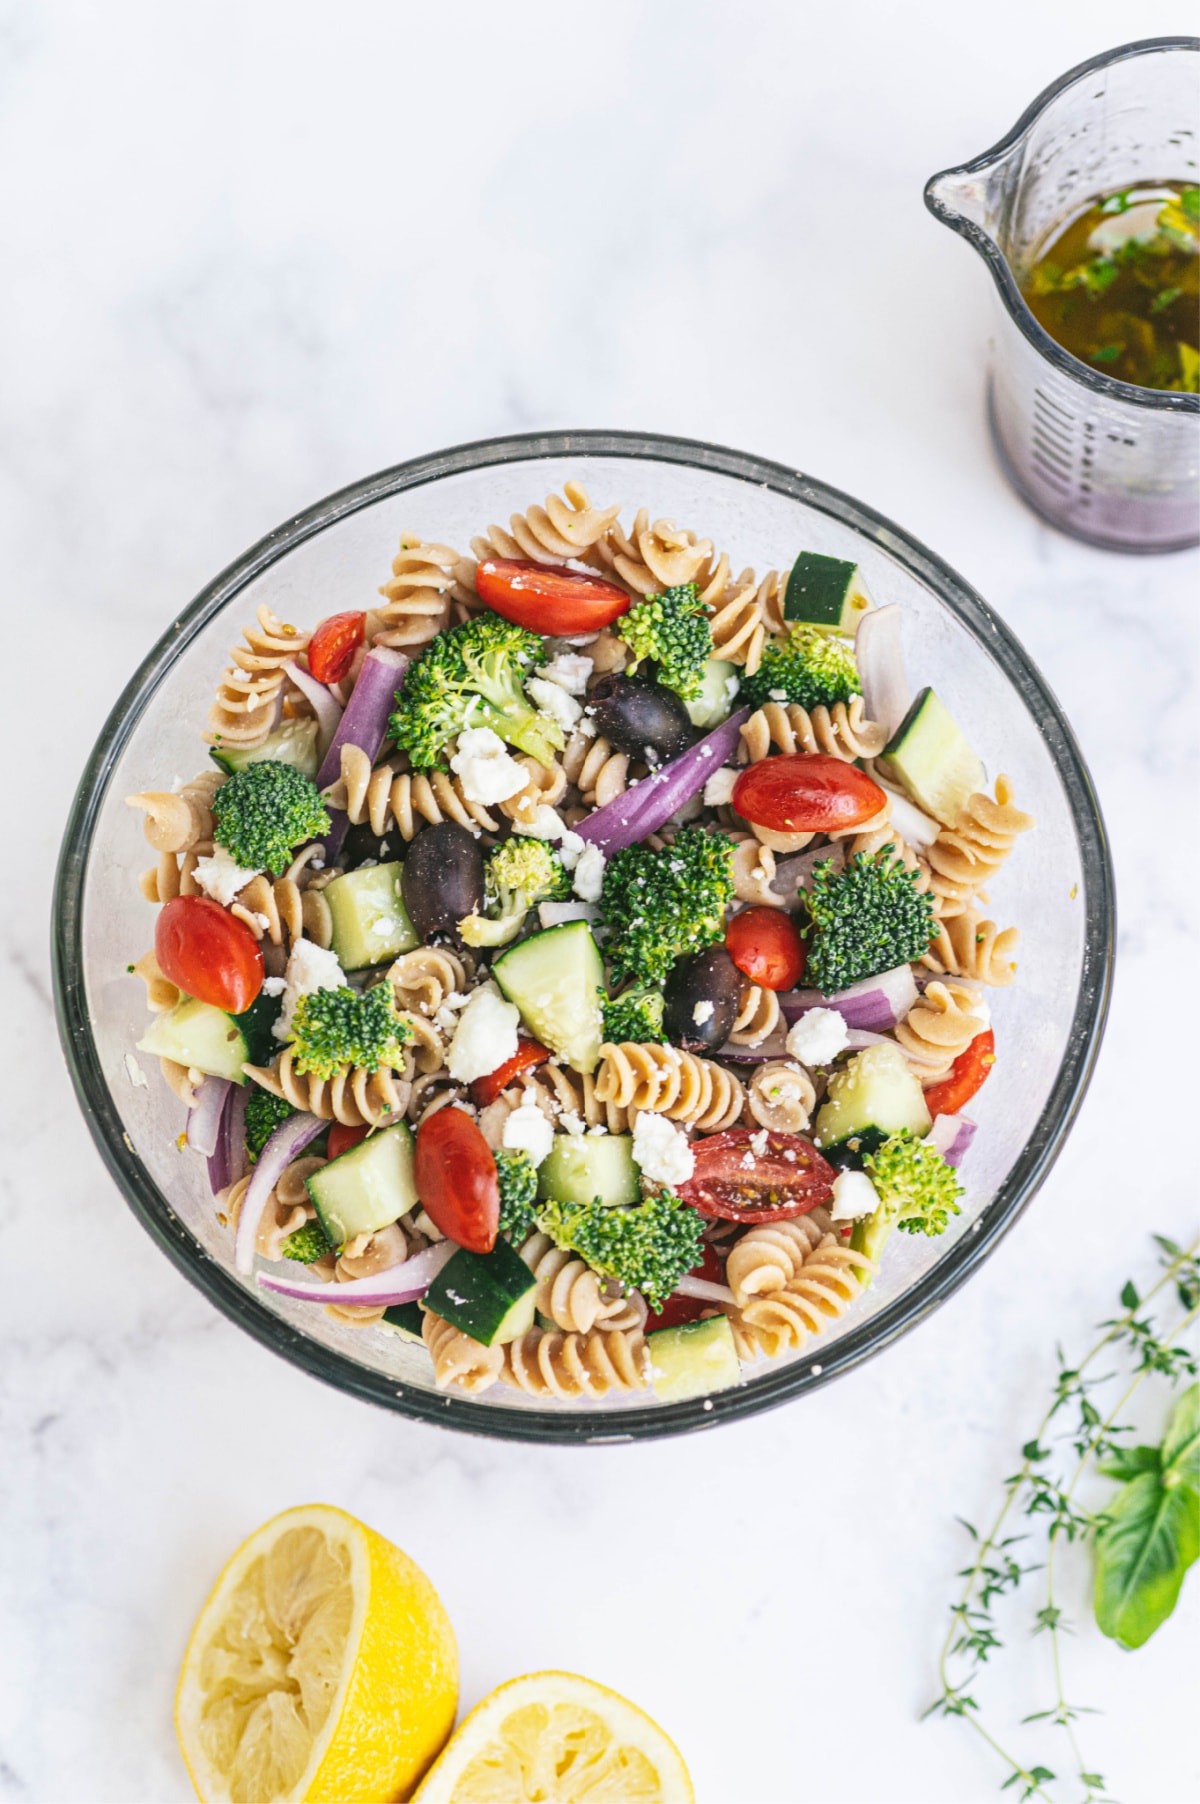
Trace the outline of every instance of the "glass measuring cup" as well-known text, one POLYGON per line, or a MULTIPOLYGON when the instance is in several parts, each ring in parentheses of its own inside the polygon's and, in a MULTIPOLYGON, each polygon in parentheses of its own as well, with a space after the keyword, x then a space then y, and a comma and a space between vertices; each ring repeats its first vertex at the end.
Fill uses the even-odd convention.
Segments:
POLYGON ((990 269, 998 299, 988 386, 989 421, 1001 462, 1017 491, 1050 522, 1075 536, 1106 548, 1143 552, 1175 550, 1200 543, 1200 397, 1127 384, 1084 365, 1049 336, 1025 304, 1018 284, 1050 232, 1106 191, 1171 179, 1196 179, 1200 38, 1172 37, 1130 43, 1076 66, 1044 90, 1005 137, 979 157, 931 177, 924 192, 933 215, 974 244, 990 269))

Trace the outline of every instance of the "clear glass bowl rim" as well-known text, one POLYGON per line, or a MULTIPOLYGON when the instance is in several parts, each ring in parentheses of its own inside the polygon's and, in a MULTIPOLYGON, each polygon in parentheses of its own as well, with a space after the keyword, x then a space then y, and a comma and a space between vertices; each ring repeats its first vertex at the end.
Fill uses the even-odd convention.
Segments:
POLYGON ((1059 95, 1078 82, 1123 60, 1173 50, 1200 52, 1200 37, 1170 36, 1127 43, 1079 63, 1049 84, 1028 106, 1012 128, 985 151, 966 162, 937 172, 928 179, 923 193, 928 210, 942 223, 963 237, 983 256, 1001 299, 1011 318, 1035 349, 1060 372, 1104 398, 1162 412, 1190 415, 1200 414, 1200 396, 1146 388, 1108 376, 1077 359, 1046 332, 1026 304, 1005 255, 990 234, 942 200, 934 190, 943 178, 984 172, 1003 159, 1059 95))
POLYGON ((407 1416, 490 1437, 544 1443, 601 1444, 679 1434, 747 1416, 809 1392, 881 1351, 947 1299, 984 1261, 1027 1206, 1056 1158, 1086 1091, 1104 1029, 1110 995, 1116 919, 1113 874, 1104 823, 1085 761, 1054 695, 1001 619, 952 569, 907 533, 852 497, 784 465, 708 443, 646 433, 573 431, 523 434, 472 442, 402 463, 336 492, 271 532, 216 577, 174 621, 140 666, 111 712, 84 771, 68 821, 58 867, 52 922, 54 992, 61 1043, 82 1112, 103 1160, 137 1219, 181 1272, 230 1319, 272 1351, 338 1389, 407 1416), (502 464, 582 454, 669 462, 769 488, 825 513, 869 540, 925 584, 991 654, 1039 724, 1068 800, 1080 848, 1085 910, 1082 976, 1066 1052, 1044 1109, 1019 1158, 975 1225, 935 1267, 879 1315, 820 1351, 816 1367, 806 1361, 767 1370, 736 1389, 704 1399, 604 1413, 562 1410, 505 1411, 465 1396, 411 1389, 304 1336, 265 1307, 195 1241, 132 1149, 101 1069, 87 1007, 82 941, 85 876, 99 809, 113 769, 154 693, 193 638, 250 580, 302 542, 372 502, 442 477, 502 464))

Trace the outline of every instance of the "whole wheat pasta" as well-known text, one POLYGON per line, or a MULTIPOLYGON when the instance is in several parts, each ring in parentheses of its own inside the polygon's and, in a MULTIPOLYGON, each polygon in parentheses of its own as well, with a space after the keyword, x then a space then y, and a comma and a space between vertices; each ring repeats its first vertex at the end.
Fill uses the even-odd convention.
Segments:
POLYGON ((594 508, 585 487, 577 482, 566 483, 562 495, 547 495, 544 507, 532 506, 523 514, 511 515, 508 530, 496 525, 489 526, 484 534, 471 540, 476 559, 495 557, 558 565, 569 559, 585 558, 616 522, 620 507, 594 508))
POLYGON ((804 1263, 828 1231, 813 1220, 810 1214, 786 1220, 752 1226, 735 1242, 726 1259, 726 1279, 738 1307, 742 1309, 751 1298, 784 1288, 796 1277, 804 1263))
POLYGON ((735 580, 721 584, 715 589, 712 581, 707 586, 714 657, 743 666, 749 675, 758 669, 766 637, 762 598, 752 570, 747 569, 735 580))
POLYGON ((562 757, 562 770, 567 780, 578 788, 582 800, 589 808, 603 806, 623 793, 628 786, 630 761, 627 755, 615 749, 608 739, 601 735, 589 736, 577 728, 567 741, 562 757))
POLYGON ((329 904, 320 890, 302 887, 303 879, 287 873, 274 879, 262 872, 240 890, 230 909, 231 914, 246 924, 258 940, 265 938, 275 945, 289 945, 304 937, 320 947, 329 947, 332 940, 332 917, 329 904))
POLYGON ((955 1061, 977 1035, 986 1029, 988 1022, 987 1009, 977 991, 951 980, 947 983, 936 981, 929 983, 923 996, 896 1027, 895 1036, 914 1071, 924 1085, 932 1084, 946 1075, 955 1061))
POLYGON ((347 1126, 376 1126, 385 1121, 403 1117, 409 1097, 409 1082, 385 1067, 373 1073, 351 1066, 328 1080, 294 1070, 295 1050, 287 1045, 271 1066, 245 1065, 246 1075, 255 1083, 298 1108, 326 1120, 336 1120, 347 1126))
POLYGON ((742 744, 747 762, 757 763, 774 751, 786 754, 821 753, 847 762, 876 757, 888 739, 886 728, 865 718, 863 697, 854 695, 849 703, 838 701, 831 708, 820 705, 809 711, 798 705, 768 700, 741 727, 742 744))
POLYGON ((445 1005, 448 997, 465 994, 471 971, 461 953, 444 946, 421 946, 400 955, 390 967, 387 973, 398 1009, 410 1015, 433 1019, 445 1005))
POLYGON ((1008 776, 1000 775, 996 780, 994 800, 981 792, 971 796, 954 828, 943 827, 925 855, 932 872, 932 888, 943 904, 939 912, 944 916, 961 913, 976 893, 994 879, 1020 835, 1036 826, 1035 817, 1016 808, 1013 802, 1013 786, 1008 776))
POLYGON ((417 534, 404 532, 392 564, 392 576, 378 591, 385 601, 369 614, 366 633, 374 642, 415 655, 450 623, 452 601, 465 599, 465 589, 457 574, 462 561, 458 553, 447 546, 422 540, 417 534))
POLYGON ((744 1306, 728 1311, 740 1357, 751 1358, 764 1353, 772 1357, 799 1347, 843 1314, 862 1292, 864 1280, 876 1269, 867 1257, 838 1242, 833 1234, 825 1234, 804 1258, 800 1267, 783 1286, 749 1298, 744 1306))
POLYGON ((629 1111, 651 1110, 708 1132, 718 1132, 732 1125, 742 1113, 745 1096, 739 1080, 715 1062, 664 1044, 627 1042, 602 1046, 596 1081, 596 1098, 602 1102, 613 1101, 629 1111))
POLYGON ((937 921, 937 931, 922 962, 928 969, 942 975, 971 977, 991 986, 1009 986, 1016 978, 1016 954, 1020 937, 1019 930, 1013 926, 999 931, 993 921, 984 919, 974 908, 968 907, 962 913, 937 921))
POLYGON ((155 952, 151 949, 132 965, 131 970, 145 983, 147 1006, 156 1013, 174 1008, 181 998, 182 992, 177 986, 164 976, 159 967, 155 952))
POLYGON ((423 1311, 422 1339, 432 1358, 437 1387, 444 1389, 452 1387, 473 1395, 487 1389, 500 1378, 505 1359, 505 1348, 483 1346, 430 1311, 423 1311))
MULTIPOLYGON (((376 1232, 362 1235, 347 1245, 337 1257, 333 1275, 334 1285, 373 1276, 403 1262, 410 1253, 409 1239, 403 1227, 397 1222, 376 1232)), ((332 1300, 325 1306, 327 1315, 346 1321, 355 1326, 368 1327, 382 1319, 386 1306, 343 1305, 332 1300)))
POLYGON ((627 535, 617 521, 594 545, 594 561, 610 570, 637 595, 644 595, 696 581, 713 556, 712 542, 680 529, 669 519, 650 521, 648 510, 644 508, 638 511, 631 534, 627 535))
POLYGON ((548 1234, 539 1232, 531 1235, 520 1249, 520 1256, 538 1281, 534 1307, 564 1332, 586 1334, 598 1325, 610 1330, 642 1327, 647 1310, 639 1298, 621 1296, 618 1289, 571 1252, 556 1245, 548 1234))
POLYGON ((735 897, 744 903, 785 907, 785 899, 771 888, 776 872, 776 859, 771 849, 761 844, 754 836, 743 832, 735 843, 732 865, 735 897))
POLYGON ((407 1118, 417 1127, 440 1109, 463 1099, 466 1093, 463 1085, 450 1078, 449 1073, 442 1068, 417 1075, 413 1080, 407 1110, 407 1118))
POLYGON ((395 756, 374 767, 362 749, 348 744, 341 750, 341 776, 328 793, 331 807, 344 809, 355 826, 369 820, 373 832, 381 836, 394 824, 403 839, 410 842, 422 824, 452 820, 470 830, 496 831, 499 823, 484 807, 466 798, 460 778, 441 769, 411 773, 404 758, 395 756))
MULTIPOLYGON (((523 1075, 522 1083, 555 1126, 561 1125, 563 1116, 574 1117, 588 1127, 604 1127, 607 1132, 617 1134, 629 1131, 631 1123, 627 1110, 610 1097, 603 1098, 598 1094, 596 1077, 591 1074, 578 1074, 552 1060, 523 1075)), ((514 1108, 523 1098, 523 1092, 518 1093, 515 1088, 506 1094, 516 1097, 514 1108)))
POLYGON ((207 741, 245 749, 262 743, 276 723, 285 682, 284 666, 306 650, 311 635, 279 621, 265 604, 258 608, 256 625, 244 628, 244 644, 231 649, 232 666, 223 673, 208 719, 207 741))
POLYGON ((561 799, 567 788, 569 779, 562 764, 546 765, 525 754, 516 760, 528 773, 526 784, 515 795, 499 804, 500 812, 512 821, 527 824, 533 820, 538 808, 542 806, 555 806, 561 799))
POLYGON ((215 770, 202 773, 176 791, 149 791, 125 797, 126 805, 144 810, 143 832, 148 842, 156 851, 165 854, 183 854, 199 847, 202 842, 211 842, 213 830, 212 800, 217 788, 225 781, 225 773, 215 770))
POLYGON ((781 1023, 781 1010, 776 992, 747 981, 743 983, 738 1010, 730 1035, 731 1043, 752 1047, 761 1044, 781 1023))
POLYGON ((814 1084, 805 1068, 794 1060, 780 1059, 768 1061, 757 1067, 751 1080, 746 1100, 748 1112, 759 1125, 775 1132, 797 1134, 808 1128, 816 1096, 814 1084))
POLYGON ((647 1343, 640 1330, 593 1330, 587 1334, 572 1334, 535 1328, 503 1348, 502 1379, 512 1387, 537 1396, 568 1400, 582 1397, 598 1399, 615 1392, 645 1389, 649 1381, 647 1343))

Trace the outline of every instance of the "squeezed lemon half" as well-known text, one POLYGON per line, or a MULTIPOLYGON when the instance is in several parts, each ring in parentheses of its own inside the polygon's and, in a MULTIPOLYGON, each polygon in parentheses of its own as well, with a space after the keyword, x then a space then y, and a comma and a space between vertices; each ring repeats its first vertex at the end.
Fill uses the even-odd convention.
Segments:
POLYGON ((373 1804, 405 1795, 450 1735, 457 1707, 457 1655, 454 1634, 438 1595, 425 1575, 403 1552, 348 1514, 329 1505, 309 1505, 285 1511, 261 1527, 233 1555, 199 1616, 185 1655, 176 1696, 176 1730, 196 1793, 207 1804, 373 1804))
POLYGON ((413 1804, 694 1804, 694 1791, 679 1750, 653 1720, 620 1695, 580 1676, 562 1672, 542 1672, 514 1679, 491 1692, 464 1721, 415 1794, 413 1804))

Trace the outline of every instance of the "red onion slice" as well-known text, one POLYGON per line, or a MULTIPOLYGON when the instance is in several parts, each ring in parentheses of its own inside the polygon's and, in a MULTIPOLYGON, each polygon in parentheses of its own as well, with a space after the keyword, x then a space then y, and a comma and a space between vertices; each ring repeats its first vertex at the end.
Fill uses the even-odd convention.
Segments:
POLYGON ((738 745, 741 725, 749 718, 750 710, 744 706, 685 752, 663 765, 658 771, 635 784, 614 801, 592 812, 574 829, 584 840, 597 845, 607 856, 636 844, 662 828, 685 803, 702 790, 709 777, 726 762, 738 745))
POLYGON ((942 1114, 934 1119, 928 1140, 941 1153, 947 1164, 958 1167, 973 1141, 978 1130, 978 1124, 966 1116, 942 1114))
POLYGON ((270 1193, 282 1172, 304 1147, 330 1124, 314 1115, 300 1111, 282 1123, 270 1136, 263 1147, 243 1199, 237 1227, 234 1266, 241 1275, 248 1276, 253 1272, 258 1228, 270 1193))
POLYGON ((377 1274, 333 1285, 305 1283, 262 1272, 258 1274, 258 1284, 274 1293, 296 1300, 370 1307, 386 1307, 414 1301, 425 1294, 433 1279, 458 1249, 452 1241, 443 1241, 427 1248, 412 1257, 377 1274))
POLYGON ((901 610, 897 603, 867 611, 861 618, 856 631, 855 656, 860 676, 866 717, 885 727, 890 738, 904 719, 911 697, 903 660, 901 633, 901 610))
POLYGON ((673 1294, 716 1304, 734 1305, 735 1301, 733 1291, 727 1286, 708 1280, 685 1275, 678 1283, 673 1294))
POLYGON ((910 800, 883 782, 881 785, 888 797, 890 808, 890 822, 898 834, 910 847, 919 852, 931 845, 941 830, 940 824, 922 811, 910 800))
MULTIPOLYGON (((358 746, 374 762, 384 741, 397 690, 402 686, 410 661, 407 656, 388 647, 373 647, 364 660, 352 693, 322 760, 316 779, 319 788, 326 789, 339 779, 341 767, 341 748, 347 744, 358 746)), ((331 828, 324 841, 324 855, 326 866, 335 862, 349 825, 348 815, 343 810, 331 810, 331 828)))
POLYGON ((789 906, 796 901, 801 891, 809 887, 813 872, 820 863, 831 862, 835 872, 840 872, 845 866, 845 848, 839 841, 777 859, 775 873, 769 886, 770 890, 782 898, 785 906, 789 906))
POLYGON ((225 1111, 224 1120, 223 1148, 218 1148, 218 1155, 224 1150, 227 1167, 226 1183, 237 1182, 248 1170, 248 1157, 245 1128, 246 1112, 252 1085, 247 1083, 243 1085, 234 1085, 225 1111))
POLYGON ((859 1051, 873 1045, 892 1043, 887 1035, 860 1029, 848 1029, 847 1036, 847 1046, 850 1051, 859 1051))
POLYGON ((213 1158, 218 1146, 223 1114, 232 1085, 230 1080, 211 1076, 205 1077, 197 1092, 197 1099, 188 1116, 186 1136, 188 1147, 207 1159, 213 1158))
POLYGON ((848 1027, 878 1032, 894 1027, 913 1008, 918 996, 917 984, 911 966, 903 965, 856 984, 832 996, 826 996, 814 989, 799 990, 780 994, 779 1001, 785 1019, 791 1024, 808 1010, 818 1007, 835 1009, 843 1015, 848 1027))
POLYGON ((774 1030, 756 1046, 751 1046, 727 1042, 713 1055, 720 1060, 740 1064, 758 1064, 773 1059, 786 1057, 786 1028, 774 1030))
POLYGON ((289 677, 312 704, 319 726, 320 741, 323 746, 329 745, 336 734, 343 711, 327 685, 319 681, 294 661, 290 661, 283 666, 289 677))

